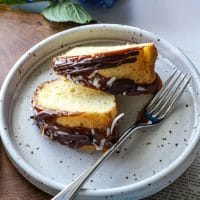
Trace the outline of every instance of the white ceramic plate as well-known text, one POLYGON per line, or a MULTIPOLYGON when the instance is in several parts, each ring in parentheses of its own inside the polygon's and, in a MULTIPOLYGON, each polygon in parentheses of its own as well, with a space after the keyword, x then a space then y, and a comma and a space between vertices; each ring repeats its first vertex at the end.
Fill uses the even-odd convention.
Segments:
MULTIPOLYGON (((48 38, 39 43, 22 56, 14 66, 8 75, 2 87, 0 98, 0 122, 1 138, 5 149, 12 162, 25 178, 42 190, 50 194, 54 194, 72 181, 85 169, 100 156, 100 153, 90 154, 68 148, 41 136, 38 129, 30 118, 32 114, 31 103, 31 99, 34 91, 38 85, 48 80, 55 79, 56 75, 52 72, 51 63, 52 57, 59 54, 76 45, 99 44, 117 44, 131 42, 141 43, 142 42, 154 42, 157 47, 159 52, 159 56, 156 62, 156 70, 164 82, 167 78, 175 66, 191 75, 193 79, 176 107, 175 111, 164 122, 153 128, 143 131, 132 137, 122 146, 119 153, 115 153, 94 175, 84 186, 85 189, 80 192, 79 199, 101 199, 105 198, 122 199, 137 199, 147 196, 160 190, 172 182, 183 173, 186 168, 191 164, 195 155, 200 135, 200 125, 199 88, 200 82, 199 75, 190 61, 178 50, 163 39, 149 32, 137 28, 120 25, 101 25, 91 25, 75 28, 59 33, 48 38)), ((135 97, 121 97, 117 100, 121 111, 126 113, 125 117, 120 124, 123 129, 133 122, 141 108, 148 100, 148 96, 143 95, 135 97)))

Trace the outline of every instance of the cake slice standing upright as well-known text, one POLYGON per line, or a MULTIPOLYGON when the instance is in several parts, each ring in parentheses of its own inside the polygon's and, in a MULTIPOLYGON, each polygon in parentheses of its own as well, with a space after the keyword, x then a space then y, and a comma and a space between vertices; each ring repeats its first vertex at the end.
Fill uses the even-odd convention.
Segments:
POLYGON ((55 72, 60 75, 64 76, 68 79, 73 81, 79 84, 92 88, 100 90, 113 94, 133 95, 144 94, 150 94, 155 93, 159 90, 161 86, 161 82, 158 76, 155 71, 155 64, 157 56, 157 49, 153 43, 145 43, 141 44, 132 44, 113 46, 88 46, 76 47, 69 50, 64 54, 56 57, 53 60, 53 67, 55 72))

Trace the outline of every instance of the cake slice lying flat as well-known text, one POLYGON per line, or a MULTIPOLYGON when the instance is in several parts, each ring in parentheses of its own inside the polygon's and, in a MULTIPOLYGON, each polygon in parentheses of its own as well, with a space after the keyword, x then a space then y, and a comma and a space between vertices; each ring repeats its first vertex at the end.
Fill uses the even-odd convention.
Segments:
POLYGON ((117 141, 119 137, 117 125, 111 131, 111 126, 117 114, 116 102, 114 96, 103 92, 78 85, 71 81, 64 79, 59 79, 41 84, 34 93, 33 102, 33 106, 35 113, 34 118, 42 133, 43 134, 60 143, 68 145, 73 148, 78 148, 92 150, 100 150, 104 151, 117 141))
POLYGON ((115 46, 90 46, 76 47, 68 51, 64 54, 53 59, 53 67, 55 71, 59 74, 64 76, 68 79, 72 80, 77 83, 82 85, 101 90, 105 91, 109 93, 114 94, 135 95, 143 93, 155 93, 159 90, 160 86, 160 80, 155 71, 154 72, 154 67, 157 56, 157 50, 153 43, 146 43, 142 44, 134 44, 115 46))

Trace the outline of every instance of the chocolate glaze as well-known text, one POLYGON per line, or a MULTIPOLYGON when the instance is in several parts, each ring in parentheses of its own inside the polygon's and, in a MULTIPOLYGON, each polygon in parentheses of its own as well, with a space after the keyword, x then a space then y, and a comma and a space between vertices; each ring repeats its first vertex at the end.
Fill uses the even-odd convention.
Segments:
POLYGON ((159 76, 157 75, 155 80, 153 83, 149 84, 137 84, 133 81, 128 79, 118 79, 115 81, 114 82, 111 88, 106 89, 106 92, 108 92, 112 94, 116 94, 131 95, 149 94, 154 94, 158 92, 162 86, 162 82, 159 76))
POLYGON ((160 89, 162 84, 160 79, 157 74, 157 76, 154 82, 150 84, 136 84, 133 80, 127 79, 116 79, 113 77, 107 78, 99 74, 97 70, 101 69, 117 67, 118 66, 127 63, 132 63, 137 61, 137 56, 140 49, 133 50, 134 49, 123 50, 109 53, 109 52, 103 54, 103 53, 96 55, 93 57, 89 55, 87 56, 73 56, 69 57, 61 56, 55 58, 53 62, 54 64, 54 69, 58 74, 66 76, 68 79, 72 80, 77 83, 91 88, 103 90, 104 91, 115 95, 118 94, 129 95, 150 94, 154 94, 160 89))
POLYGON ((107 132, 111 130, 95 129, 91 129, 82 127, 78 127, 74 128, 61 126, 56 123, 56 116, 59 116, 55 113, 54 113, 46 111, 42 111, 41 113, 39 112, 31 118, 35 119, 36 123, 41 130, 43 134, 49 137, 53 140, 65 145, 67 145, 72 148, 79 148, 85 145, 90 145, 95 146, 97 150, 104 150, 110 148, 119 138, 119 132, 117 124, 112 132, 113 133, 107 132))
POLYGON ((55 71, 59 74, 67 76, 68 75, 82 75, 89 74, 95 70, 102 69, 117 67, 118 66, 127 63, 136 62, 137 60, 135 56, 139 54, 139 50, 132 50, 130 51, 126 51, 121 54, 107 55, 100 55, 96 57, 86 56, 72 56, 67 57, 61 56, 54 58, 53 63, 53 67, 55 71))
POLYGON ((97 73, 91 78, 88 77, 90 76, 71 76, 67 78, 69 78, 77 83, 91 88, 103 90, 104 91, 115 95, 119 94, 126 95, 131 95, 150 94, 155 94, 162 86, 162 82, 159 76, 157 75, 156 74, 156 78, 153 83, 149 84, 137 84, 133 81, 129 79, 113 79, 112 84, 108 85, 108 82, 115 77, 109 78, 104 77, 97 73), (98 84, 95 84, 95 80, 98 81, 98 84))

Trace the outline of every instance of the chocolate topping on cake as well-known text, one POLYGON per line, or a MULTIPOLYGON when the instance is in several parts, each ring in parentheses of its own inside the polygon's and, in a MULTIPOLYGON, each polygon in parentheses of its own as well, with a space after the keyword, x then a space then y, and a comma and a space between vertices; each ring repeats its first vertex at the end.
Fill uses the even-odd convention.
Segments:
POLYGON ((60 125, 57 124, 55 120, 58 115, 58 114, 46 111, 42 111, 41 113, 39 112, 32 117, 36 122, 37 126, 41 129, 43 135, 45 135, 58 142, 62 144, 67 145, 72 148, 79 148, 82 146, 86 145, 90 145, 95 146, 97 150, 102 150, 110 148, 119 138, 119 133, 118 126, 116 125, 111 133, 110 129, 102 130, 104 129, 91 129, 83 127, 64 127, 60 125))
POLYGON ((85 76, 68 76, 68 79, 70 79, 77 83, 88 87, 102 90, 111 94, 118 95, 116 94, 129 95, 149 94, 154 94, 159 91, 162 85, 162 81, 158 75, 156 75, 156 78, 154 82, 150 84, 136 84, 133 80, 127 79, 116 79, 115 77, 107 78, 97 73, 93 73, 93 75, 85 76))
POLYGON ((158 75, 152 83, 148 84, 138 84, 133 81, 134 80, 122 78, 121 79, 114 77, 105 77, 98 73, 98 70, 103 69, 109 68, 113 68, 127 63, 133 63, 137 61, 137 57, 140 53, 141 48, 137 48, 133 49, 128 49, 115 52, 109 52, 101 53, 93 55, 67 56, 60 56, 56 57, 53 61, 54 69, 58 74, 63 75, 68 79, 73 81, 84 86, 92 88, 101 90, 115 95, 119 94, 126 95, 153 94, 155 94, 161 87, 161 81, 158 75))
POLYGON ((139 50, 132 51, 134 50, 131 51, 123 52, 123 54, 107 55, 103 56, 105 55, 95 57, 89 56, 72 56, 66 57, 62 56, 56 57, 53 61, 53 67, 54 69, 58 74, 67 76, 68 75, 82 75, 87 74, 87 75, 96 70, 109 68, 116 67, 123 64, 137 61, 137 59, 135 56, 139 54, 139 50))

